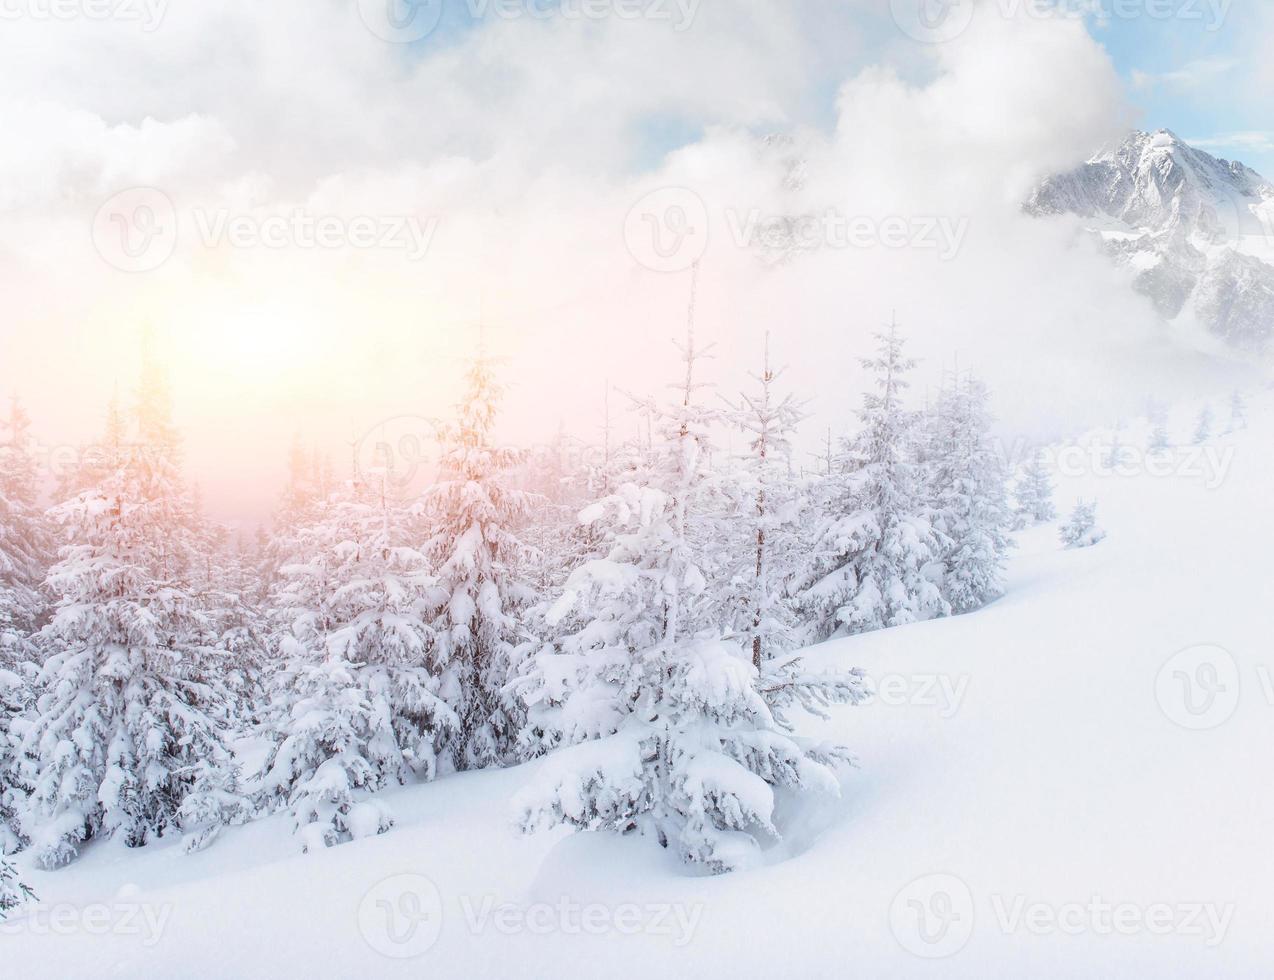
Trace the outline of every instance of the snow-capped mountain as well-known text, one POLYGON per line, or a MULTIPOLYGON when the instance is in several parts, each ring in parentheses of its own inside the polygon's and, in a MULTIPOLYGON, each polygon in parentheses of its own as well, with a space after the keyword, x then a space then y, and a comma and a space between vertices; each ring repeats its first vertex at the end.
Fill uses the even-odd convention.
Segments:
POLYGON ((1135 288, 1151 299, 1165 320, 1193 316, 1201 325, 1236 348, 1264 354, 1274 346, 1274 184, 1241 163, 1219 159, 1190 146, 1165 129, 1152 134, 1136 132, 1115 147, 1104 150, 1073 171, 1047 178, 1027 201, 1026 210, 1036 216, 1074 214, 1101 238, 1108 253, 1135 274, 1135 288))

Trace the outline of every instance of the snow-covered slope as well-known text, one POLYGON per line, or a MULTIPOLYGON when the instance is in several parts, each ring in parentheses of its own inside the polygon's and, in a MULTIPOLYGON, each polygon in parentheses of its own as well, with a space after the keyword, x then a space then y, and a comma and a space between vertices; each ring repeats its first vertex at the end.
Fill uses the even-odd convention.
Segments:
POLYGON ((1151 299, 1162 316, 1170 320, 1189 312, 1205 327, 1238 349, 1256 353, 1267 352, 1274 329, 1274 184, 1240 163, 1221 160, 1187 145, 1168 130, 1151 134, 1135 132, 1119 145, 1104 150, 1072 172, 1047 178, 1029 199, 1026 210, 1038 216, 1072 214, 1101 236, 1109 253, 1134 271, 1136 288, 1151 299))
MULTIPOLYGON (((44 903, 36 913, 0 928, 4 976, 235 977, 703 977, 1266 977, 1274 970, 1267 915, 1274 906, 1272 688, 1270 543, 1274 540, 1274 393, 1264 392, 1250 406, 1250 428, 1165 454, 1150 468, 1136 462, 1145 427, 1121 434, 1131 453, 1122 476, 1084 473, 1090 440, 1066 448, 1056 501, 1065 513, 1078 498, 1096 499, 1108 539, 1089 550, 1062 551, 1053 525, 1024 533, 1004 599, 979 613, 825 645, 810 654, 815 661, 866 667, 882 692, 873 705, 840 711, 807 732, 845 740, 861 758, 840 802, 788 816, 789 843, 765 868, 718 878, 689 877, 647 841, 584 836, 520 839, 509 830, 509 798, 529 780, 530 768, 456 777, 390 794, 400 825, 387 835, 297 856, 283 817, 230 831, 207 851, 189 857, 163 845, 132 852, 101 844, 64 871, 27 874, 44 903)), ((1184 406, 1173 417, 1172 436, 1188 444, 1198 406, 1184 406)), ((1229 413, 1217 405, 1218 432, 1229 413)))

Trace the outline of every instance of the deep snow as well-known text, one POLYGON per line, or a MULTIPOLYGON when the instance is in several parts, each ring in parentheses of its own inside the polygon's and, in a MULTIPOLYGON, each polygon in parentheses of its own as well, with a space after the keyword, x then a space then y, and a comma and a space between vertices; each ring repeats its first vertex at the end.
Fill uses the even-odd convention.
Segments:
MULTIPOLYGON (((595 836, 518 838, 510 828, 510 798, 529 781, 531 768, 454 777, 385 795, 400 821, 390 833, 311 855, 297 855, 285 816, 231 830, 204 853, 185 857, 175 845, 129 851, 108 842, 58 873, 25 872, 43 904, 0 928, 0 959, 5 977, 548 977, 575 976, 824 977, 1262 977, 1274 972, 1268 924, 1274 905, 1274 738, 1274 575, 1269 571, 1274 534, 1274 395, 1252 398, 1249 429, 1209 443, 1230 468, 1217 486, 1183 450, 1174 475, 1073 475, 1059 480, 1056 500, 1064 521, 1078 497, 1095 499, 1108 539, 1088 550, 1064 551, 1054 524, 1024 532, 1011 562, 1007 596, 979 613, 827 644, 810 652, 813 661, 866 668, 882 692, 875 702, 809 724, 804 731, 846 742, 860 758, 840 800, 788 815, 788 838, 762 868, 719 878, 692 877, 648 841, 595 836), (1086 908, 1095 899, 1120 911, 1086 908)), ((1187 443, 1198 406, 1174 413, 1173 436, 1187 443)), ((1132 427, 1123 440, 1142 447, 1145 429, 1132 427)), ((1217 430, 1225 429, 1229 406, 1216 404, 1217 430)))

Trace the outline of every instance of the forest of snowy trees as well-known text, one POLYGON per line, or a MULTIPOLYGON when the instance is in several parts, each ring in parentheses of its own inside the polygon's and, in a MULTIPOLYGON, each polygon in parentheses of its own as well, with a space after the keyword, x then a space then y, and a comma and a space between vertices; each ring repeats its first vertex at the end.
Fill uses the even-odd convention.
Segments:
POLYGON ((1052 519, 1051 486, 1038 462, 1025 468, 1018 505, 1009 502, 1007 467, 991 441, 987 390, 970 376, 950 376, 922 411, 909 396, 916 368, 896 327, 881 333, 863 363, 874 383, 862 396, 856 426, 808 473, 793 449, 804 414, 766 348, 737 396, 713 388, 692 326, 681 343, 668 397, 628 397, 644 435, 579 464, 544 467, 494 439, 502 392, 497 362, 481 352, 472 362, 429 487, 410 497, 373 472, 342 482, 298 449, 271 528, 248 545, 206 518, 182 473, 182 449, 163 369, 145 352, 135 396, 111 402, 100 441, 54 486, 44 486, 33 455, 31 424, 15 401, 0 431, 0 845, 0 914, 27 894, 11 860, 58 868, 102 837, 137 846, 173 836, 190 851, 211 845, 222 827, 285 812, 304 851, 390 830, 395 816, 375 794, 386 787, 554 755, 514 802, 513 817, 525 831, 553 825, 647 835, 689 862, 719 873, 739 867, 778 836, 775 793, 836 793, 849 749, 799 737, 796 716, 868 697, 864 676, 808 671, 798 651, 820 641, 974 610, 999 596, 1011 529, 1052 519), (730 431, 744 438, 737 457, 721 447, 730 431))

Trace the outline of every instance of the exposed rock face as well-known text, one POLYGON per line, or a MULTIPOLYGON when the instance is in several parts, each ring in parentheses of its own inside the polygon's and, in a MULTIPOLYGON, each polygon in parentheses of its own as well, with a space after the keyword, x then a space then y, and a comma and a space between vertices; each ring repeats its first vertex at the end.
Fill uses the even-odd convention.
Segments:
POLYGON ((1274 345, 1274 185, 1240 163, 1222 160, 1187 145, 1167 130, 1152 134, 1135 132, 1115 148, 1105 150, 1072 172, 1047 178, 1027 201, 1027 212, 1039 216, 1076 214, 1100 236, 1109 255, 1135 272, 1134 287, 1152 301, 1160 314, 1169 321, 1190 312, 1208 329, 1240 350, 1265 355, 1274 345))

